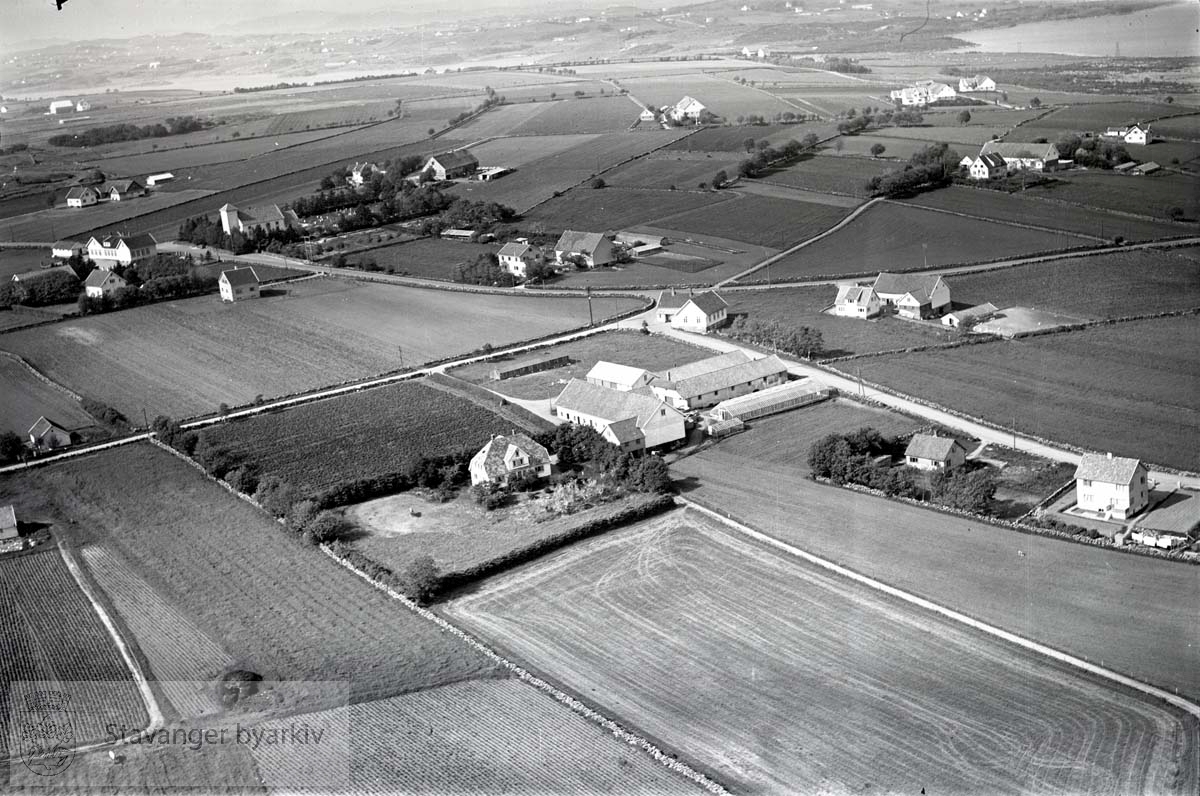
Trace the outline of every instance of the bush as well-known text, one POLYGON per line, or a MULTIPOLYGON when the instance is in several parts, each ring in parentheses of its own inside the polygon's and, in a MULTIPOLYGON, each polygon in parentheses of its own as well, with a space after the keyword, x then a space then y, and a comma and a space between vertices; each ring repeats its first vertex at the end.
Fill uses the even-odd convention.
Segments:
POLYGON ((86 413, 108 426, 124 430, 129 427, 129 422, 123 414, 114 408, 98 400, 83 396, 81 403, 82 407, 86 413))
POLYGON ((410 599, 421 605, 426 605, 432 601, 437 594, 440 583, 440 572, 431 556, 425 555, 414 559, 403 571, 400 575, 400 588, 410 599))
POLYGON ((254 494, 255 500, 266 510, 277 517, 287 516, 296 498, 296 490, 292 485, 275 475, 268 475, 259 482, 254 494))

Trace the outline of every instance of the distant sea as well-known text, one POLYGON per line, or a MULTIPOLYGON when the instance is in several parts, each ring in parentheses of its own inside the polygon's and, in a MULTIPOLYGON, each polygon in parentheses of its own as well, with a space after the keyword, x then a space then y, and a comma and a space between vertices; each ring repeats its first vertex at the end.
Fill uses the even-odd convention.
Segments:
POLYGON ((962 49, 989 52, 1051 53, 1086 56, 1114 56, 1153 57, 1200 56, 1200 4, 1193 0, 1185 3, 1161 6, 1127 15, 1111 15, 1019 25, 1012 27, 963 32, 954 35, 978 45, 962 49))

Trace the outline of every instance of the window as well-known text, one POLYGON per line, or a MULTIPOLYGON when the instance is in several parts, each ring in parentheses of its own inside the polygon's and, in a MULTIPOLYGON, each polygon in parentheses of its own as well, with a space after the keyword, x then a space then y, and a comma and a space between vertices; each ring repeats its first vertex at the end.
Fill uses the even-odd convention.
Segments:
POLYGON ((665 417, 666 413, 665 408, 661 409, 660 410, 660 416, 661 416, 665 417))
POLYGON ((1086 487, 1091 487, 1092 485, 1092 481, 1088 479, 1083 479, 1083 486, 1086 487))

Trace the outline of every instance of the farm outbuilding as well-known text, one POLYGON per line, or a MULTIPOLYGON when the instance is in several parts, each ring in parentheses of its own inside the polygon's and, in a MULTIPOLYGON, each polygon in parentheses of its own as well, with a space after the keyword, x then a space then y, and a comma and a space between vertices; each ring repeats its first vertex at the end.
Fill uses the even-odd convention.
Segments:
POLYGON ((490 378, 495 381, 504 380, 552 369, 568 366, 571 362, 570 357, 566 355, 562 355, 543 359, 519 365, 510 366, 506 368, 494 368, 490 374, 490 378))
POLYGON ((0 540, 8 540, 17 538, 18 534, 18 525, 15 513, 15 508, 11 505, 0 507, 0 540))
POLYGON ((710 410, 710 416, 717 422, 727 421, 736 418, 747 420, 779 413, 822 401, 832 395, 832 389, 821 382, 811 379, 803 379, 786 383, 760 391, 721 402, 710 410))
POLYGON ((611 389, 622 391, 630 391, 648 386, 654 378, 653 374, 643 369, 606 361, 598 361, 585 376, 587 382, 611 389))
POLYGON ((434 179, 440 181, 470 176, 479 168, 479 163, 475 156, 468 151, 464 149, 440 154, 430 157, 421 169, 422 173, 430 174, 434 179))
POLYGON ((51 450, 68 446, 72 443, 70 430, 48 419, 42 415, 29 430, 30 445, 37 450, 51 450))
POLYGON ((150 187, 154 187, 163 183, 174 180, 174 176, 173 173, 168 172, 166 173, 162 173, 150 175, 146 178, 146 185, 150 187))
POLYGON ((967 451, 956 438, 925 434, 914 434, 905 451, 905 464, 916 469, 931 471, 952 469, 964 465, 967 451))

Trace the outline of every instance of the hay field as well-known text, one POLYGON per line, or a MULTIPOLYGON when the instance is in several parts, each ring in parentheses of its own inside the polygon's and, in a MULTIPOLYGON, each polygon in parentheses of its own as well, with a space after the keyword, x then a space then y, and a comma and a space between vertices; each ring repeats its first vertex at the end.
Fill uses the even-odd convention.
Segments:
POLYGON ((583 99, 567 99, 542 105, 542 110, 511 131, 513 135, 568 134, 612 132, 626 130, 638 119, 639 107, 626 96, 602 96, 583 99))
POLYGON ((584 185, 540 205, 527 215, 527 220, 545 223, 548 230, 557 231, 565 229, 618 229, 635 225, 660 224, 667 226, 681 214, 713 206, 732 206, 733 194, 717 192, 624 189, 616 187, 597 189, 584 185))
POLYGON ((675 104, 685 95, 695 98, 707 107, 709 111, 732 122, 740 115, 758 114, 770 119, 777 113, 799 111, 797 107, 763 91, 709 75, 695 73, 657 77, 638 77, 622 78, 620 84, 639 100, 652 107, 658 107, 675 104))
MULTIPOLYGON (((390 371, 471 351, 487 343, 500 346, 587 324, 587 299, 465 294, 335 280, 310 280, 270 291, 278 294, 247 302, 224 304, 214 295, 157 304, 4 335, 0 346, 23 356, 55 381, 116 407, 131 418, 160 413, 180 418, 215 411, 220 403, 243 405, 258 396, 279 396, 390 371)), ((606 299, 601 307, 619 312, 640 305, 633 299, 606 299)))
MULTIPOLYGON (((733 192, 736 199, 706 206, 699 209, 658 219, 654 224, 687 233, 714 235, 751 244, 783 249, 829 229, 842 219, 850 211, 846 208, 832 206, 828 204, 733 192)), ((721 191, 718 196, 729 192, 721 191)))
POLYGON ((447 607, 452 616, 490 638, 501 638, 516 654, 668 744, 739 792, 909 790, 916 784, 937 792, 1051 790, 1113 794, 1184 792, 1191 786, 1200 733, 1195 722, 930 615, 910 609, 799 561, 764 550, 691 513, 677 512, 574 547, 533 569, 500 577, 447 607))
POLYGON ((701 183, 711 184, 718 171, 725 171, 729 178, 737 174, 738 159, 731 157, 702 157, 673 155, 673 150, 667 149, 646 157, 636 160, 617 169, 604 177, 611 186, 624 187, 669 189, 673 187, 683 190, 693 190, 701 183))
POLYGON ((774 183, 814 191, 848 195, 863 198, 870 196, 866 185, 871 178, 902 168, 902 164, 894 160, 859 157, 833 157, 821 155, 804 159, 785 167, 767 172, 761 178, 762 182, 774 183))
POLYGON ((37 378, 24 366, 9 356, 0 355, 0 432, 11 431, 23 437, 40 416, 45 416, 68 429, 80 429, 94 426, 97 422, 84 411, 80 403, 64 391, 37 378))

